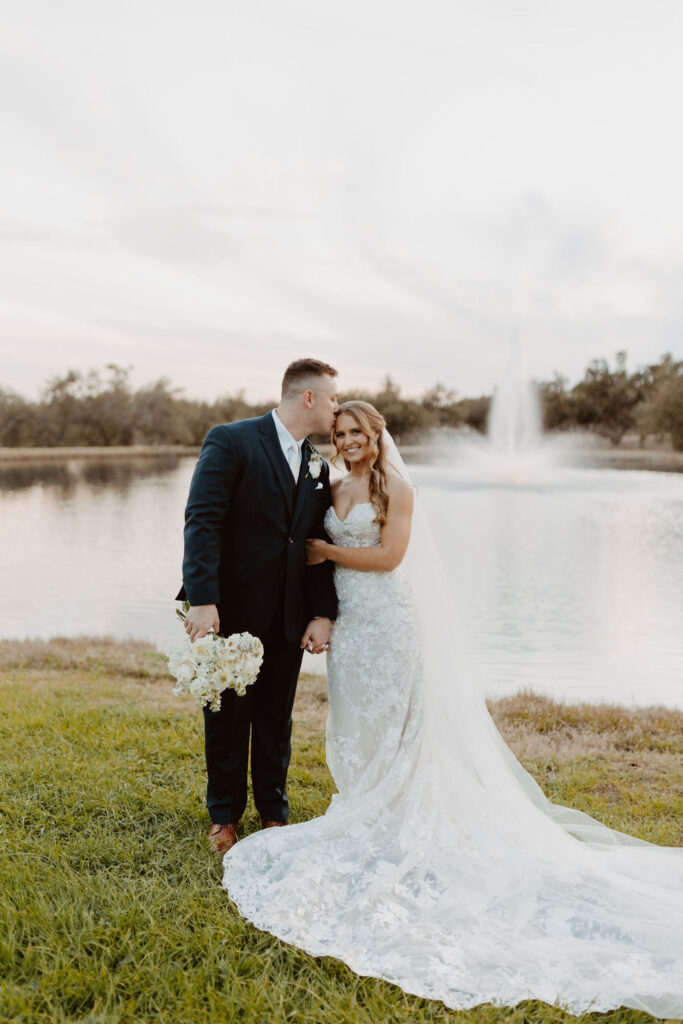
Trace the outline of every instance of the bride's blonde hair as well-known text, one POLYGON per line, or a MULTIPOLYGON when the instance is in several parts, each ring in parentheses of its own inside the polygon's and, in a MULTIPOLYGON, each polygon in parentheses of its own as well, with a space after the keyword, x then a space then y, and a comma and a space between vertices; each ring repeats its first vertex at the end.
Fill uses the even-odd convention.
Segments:
MULTIPOLYGON (((370 485, 370 500, 376 511, 375 523, 383 525, 386 521, 389 499, 387 484, 387 458, 383 438, 383 431, 385 427, 385 419, 374 406, 367 402, 359 400, 350 400, 340 405, 336 415, 337 419, 341 414, 348 414, 354 419, 362 431, 368 438, 373 456, 371 460, 370 485)), ((350 470, 350 464, 337 449, 336 442, 336 419, 331 432, 331 442, 336 450, 330 461, 336 465, 342 458, 347 470, 350 470)))

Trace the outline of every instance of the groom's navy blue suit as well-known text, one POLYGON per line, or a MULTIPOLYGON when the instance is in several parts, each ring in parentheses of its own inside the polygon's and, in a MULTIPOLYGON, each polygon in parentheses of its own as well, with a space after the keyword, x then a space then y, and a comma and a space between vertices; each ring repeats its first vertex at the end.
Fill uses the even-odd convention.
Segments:
POLYGON ((221 636, 248 630, 264 642, 264 661, 257 679, 242 698, 230 690, 224 692, 220 712, 204 709, 207 774, 207 807, 213 823, 237 822, 246 807, 249 736, 251 726, 251 760, 254 801, 264 820, 285 821, 288 815, 286 780, 291 751, 291 714, 302 657, 300 641, 308 622, 315 617, 336 618, 337 605, 330 562, 307 568, 305 539, 324 536, 323 515, 331 503, 328 468, 323 459, 317 479, 308 466, 314 449, 306 439, 303 444, 299 479, 296 483, 281 448, 272 415, 213 427, 205 437, 194 473, 185 512, 183 585, 175 600, 188 599, 192 605, 217 604, 221 636))

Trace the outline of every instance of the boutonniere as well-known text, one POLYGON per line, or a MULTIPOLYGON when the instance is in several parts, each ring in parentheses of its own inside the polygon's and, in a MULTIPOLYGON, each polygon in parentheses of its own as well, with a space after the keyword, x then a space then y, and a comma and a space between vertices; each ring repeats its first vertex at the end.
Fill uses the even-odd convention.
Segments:
POLYGON ((322 460, 318 452, 314 450, 309 459, 308 466, 308 470, 305 476, 308 477, 309 475, 314 479, 318 478, 322 469, 322 460))

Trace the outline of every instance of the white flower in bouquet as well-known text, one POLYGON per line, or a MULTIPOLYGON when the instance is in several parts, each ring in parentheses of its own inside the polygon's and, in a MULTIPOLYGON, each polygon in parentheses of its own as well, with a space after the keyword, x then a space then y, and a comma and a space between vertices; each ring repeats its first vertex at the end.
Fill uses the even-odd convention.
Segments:
POLYGON ((176 669, 172 669, 172 673, 176 678, 180 686, 188 686, 194 677, 194 668, 185 662, 181 662, 176 669))
POLYGON ((199 663, 209 658, 213 657, 213 637, 218 635, 209 633, 204 636, 196 639, 192 645, 196 662, 199 663))
MULTIPOLYGON (((194 698, 201 707, 207 705, 214 711, 220 710, 222 693, 227 689, 233 689, 239 696, 244 696, 248 686, 253 684, 258 675, 263 659, 263 646, 260 639, 246 632, 232 635, 226 638, 211 632, 193 642, 186 636, 182 648, 167 651, 169 671, 176 680, 175 695, 188 694, 194 698)), ((186 601, 176 613, 184 623, 190 604, 186 601)))

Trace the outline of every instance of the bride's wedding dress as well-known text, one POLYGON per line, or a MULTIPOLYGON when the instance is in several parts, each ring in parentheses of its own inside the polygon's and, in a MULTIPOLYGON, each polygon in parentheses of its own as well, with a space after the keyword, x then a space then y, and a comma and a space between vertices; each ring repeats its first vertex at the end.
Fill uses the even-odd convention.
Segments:
MULTIPOLYGON (((244 838, 225 855, 223 884, 243 915, 259 927, 312 954, 338 957, 359 974, 383 978, 416 995, 443 1000, 449 1007, 464 1008, 485 1002, 512 1005, 527 998, 559 1003, 575 1013, 629 1006, 663 1017, 683 1017, 683 850, 655 846, 609 829, 578 811, 551 804, 501 740, 477 690, 439 561, 417 508, 408 558, 393 572, 363 572, 336 566, 339 613, 328 657, 329 699, 327 758, 338 790, 325 816, 282 829, 267 829, 244 838)), ((368 503, 355 505, 342 523, 330 507, 325 526, 335 544, 359 548, 380 543, 374 508, 368 503)))

